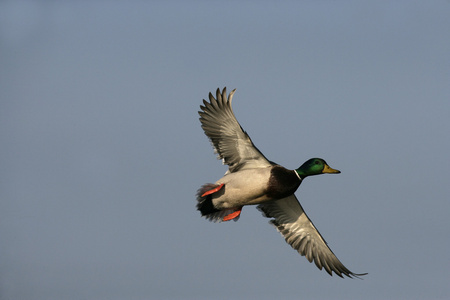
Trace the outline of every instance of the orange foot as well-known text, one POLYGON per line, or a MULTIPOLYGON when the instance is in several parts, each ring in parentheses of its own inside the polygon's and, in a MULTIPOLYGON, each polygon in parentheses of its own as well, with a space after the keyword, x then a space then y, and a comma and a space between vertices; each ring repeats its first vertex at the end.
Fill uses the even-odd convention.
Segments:
POLYGON ((221 184, 215 188, 211 190, 207 191, 200 196, 203 197, 214 193, 220 190, 224 185, 224 183, 221 184))
POLYGON ((229 214, 223 218, 223 221, 229 221, 236 218, 241 214, 242 208, 241 206, 240 208, 239 208, 235 211, 229 214))

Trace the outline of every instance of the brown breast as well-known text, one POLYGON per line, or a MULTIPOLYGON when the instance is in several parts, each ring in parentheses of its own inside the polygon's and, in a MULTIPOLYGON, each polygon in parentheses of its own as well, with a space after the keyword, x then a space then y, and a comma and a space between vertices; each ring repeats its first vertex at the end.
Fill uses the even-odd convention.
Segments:
POLYGON ((294 170, 289 170, 281 166, 277 165, 272 168, 270 177, 266 192, 267 196, 274 199, 279 199, 284 198, 293 194, 297 190, 301 183, 301 181, 298 176, 294 172, 294 170))

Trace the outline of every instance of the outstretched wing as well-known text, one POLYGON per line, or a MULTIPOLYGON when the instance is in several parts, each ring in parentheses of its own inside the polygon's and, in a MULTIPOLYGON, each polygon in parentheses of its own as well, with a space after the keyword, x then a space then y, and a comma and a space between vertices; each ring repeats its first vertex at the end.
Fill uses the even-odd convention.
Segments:
POLYGON ((289 244, 310 262, 314 261, 317 266, 321 271, 323 267, 331 276, 333 271, 339 276, 345 275, 349 277, 356 277, 368 274, 356 274, 347 269, 339 260, 331 250, 321 235, 306 214, 300 204, 295 195, 291 196, 278 200, 268 202, 258 205, 258 209, 263 212, 264 216, 273 219, 270 221, 284 237, 287 243, 289 244))
POLYGON ((211 93, 209 95, 209 102, 203 100, 203 104, 200 107, 202 111, 199 111, 201 125, 205 133, 210 140, 219 158, 223 160, 223 163, 229 165, 229 172, 235 172, 242 169, 255 168, 261 168, 271 166, 271 164, 255 146, 249 136, 242 128, 236 119, 231 106, 232 98, 235 90, 232 91, 227 98, 225 87, 221 93, 217 88, 215 99, 211 93))

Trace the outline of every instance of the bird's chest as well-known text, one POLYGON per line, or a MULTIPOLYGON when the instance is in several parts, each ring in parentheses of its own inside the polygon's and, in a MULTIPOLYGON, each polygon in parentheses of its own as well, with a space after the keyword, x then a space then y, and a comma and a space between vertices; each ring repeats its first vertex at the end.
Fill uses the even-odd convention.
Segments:
POLYGON ((268 197, 275 199, 279 199, 284 198, 291 195, 295 193, 299 186, 301 181, 295 173, 295 171, 284 169, 286 168, 279 166, 275 166, 277 167, 272 168, 267 187, 266 193, 268 197))

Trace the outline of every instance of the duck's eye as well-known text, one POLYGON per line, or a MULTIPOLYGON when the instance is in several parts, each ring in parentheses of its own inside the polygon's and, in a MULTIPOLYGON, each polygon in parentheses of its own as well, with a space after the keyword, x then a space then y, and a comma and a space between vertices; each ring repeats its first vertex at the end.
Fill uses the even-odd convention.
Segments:
POLYGON ((315 164, 319 164, 319 161, 315 161, 315 164))

